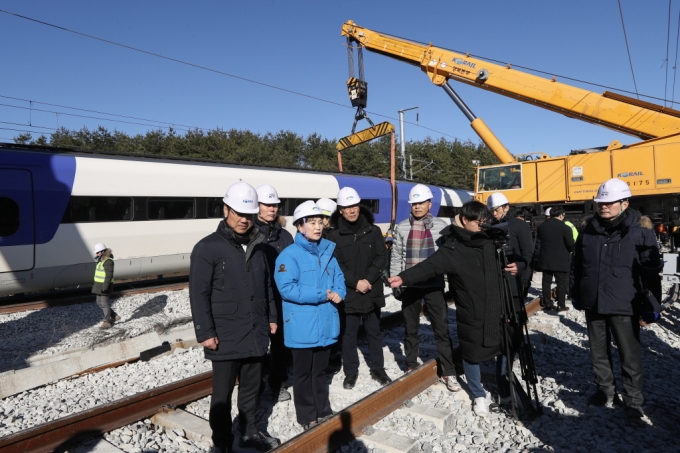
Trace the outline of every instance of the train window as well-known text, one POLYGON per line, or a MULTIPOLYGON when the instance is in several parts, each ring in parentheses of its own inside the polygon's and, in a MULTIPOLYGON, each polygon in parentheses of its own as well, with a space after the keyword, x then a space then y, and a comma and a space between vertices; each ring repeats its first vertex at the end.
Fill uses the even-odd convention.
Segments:
POLYGON ((309 200, 309 198, 280 198, 281 202, 279 205, 279 215, 288 216, 293 216, 295 208, 302 203, 309 200))
POLYGON ((195 198, 149 198, 147 202, 147 219, 152 220, 189 219, 195 218, 195 198))
POLYGON ((6 197, 0 197, 0 211, 3 215, 0 215, 0 237, 6 237, 11 236, 17 232, 20 226, 20 213, 19 206, 13 199, 6 197))
POLYGON ((372 214, 376 214, 379 213, 379 200, 375 199, 361 199, 360 204, 361 205, 369 209, 369 210, 372 214))
POLYGON ((521 164, 513 164, 511 165, 506 165, 487 167, 480 167, 478 170, 478 192, 488 191, 522 189, 522 168, 521 164))
POLYGON ((460 208, 452 207, 454 206, 440 206, 440 208, 437 214, 437 217, 444 218, 453 218, 457 215, 460 210, 460 208))
POLYGON ((90 196, 73 196, 70 200, 62 223, 104 222, 123 221, 133 220, 133 200, 129 197, 112 197, 90 196))
POLYGON ((208 218, 223 218, 223 204, 222 197, 208 197, 206 205, 206 214, 208 218))

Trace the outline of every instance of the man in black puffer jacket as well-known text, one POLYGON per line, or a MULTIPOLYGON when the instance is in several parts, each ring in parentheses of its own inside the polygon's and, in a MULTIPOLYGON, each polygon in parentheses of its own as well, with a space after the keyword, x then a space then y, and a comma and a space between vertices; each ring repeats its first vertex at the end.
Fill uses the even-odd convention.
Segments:
POLYGON ((617 397, 610 350, 611 336, 615 339, 621 362, 623 386, 623 398, 627 415, 632 418, 643 417, 642 370, 639 318, 642 310, 647 309, 645 302, 658 305, 661 295, 660 269, 661 262, 654 232, 640 226, 640 213, 628 208, 631 190, 624 181, 614 178, 601 185, 595 199, 597 212, 586 225, 576 242, 570 278, 572 301, 575 308, 585 310, 591 359, 598 389, 596 393, 588 398, 589 405, 611 406, 617 397))
POLYGON ((258 211, 255 188, 244 182, 238 182, 229 188, 223 202, 224 219, 219 224, 217 231, 199 241, 192 251, 190 269, 190 301, 196 337, 204 348, 206 359, 212 360, 213 370, 212 385, 213 389, 209 418, 215 450, 220 453, 231 452, 234 437, 232 431, 231 398, 237 375, 239 379, 238 399, 239 419, 241 432, 240 447, 266 451, 277 446, 278 441, 259 431, 255 419, 259 405, 260 384, 262 377, 262 360, 268 349, 269 334, 277 331, 277 315, 262 236, 257 228, 253 228, 253 217, 258 211))
MULTIPOLYGON (((270 275, 274 275, 274 270, 276 259, 283 250, 294 242, 292 235, 281 226, 281 218, 278 214, 280 200, 277 191, 271 185, 263 184, 257 188, 259 213, 254 220, 255 227, 260 231, 265 248, 270 275)), ((282 299, 275 284, 273 290, 278 316, 276 333, 270 335, 271 342, 270 347, 271 360, 268 378, 268 383, 273 396, 280 402, 290 400, 292 395, 284 388, 288 378, 289 350, 284 346, 282 310, 282 299)))
POLYGON ((384 369, 383 345, 380 327, 380 309, 385 306, 385 299, 381 272, 386 267, 388 258, 381 229, 373 224, 374 218, 368 209, 359 205, 360 199, 358 193, 350 187, 340 189, 337 200, 338 210, 331 217, 332 228, 329 232, 327 239, 336 243, 335 255, 343 272, 347 289, 347 295, 344 301, 344 329, 342 333, 342 358, 345 375, 343 386, 347 389, 353 388, 358 378, 359 360, 357 345, 357 336, 359 327, 362 321, 367 335, 371 360, 370 373, 372 378, 385 385, 391 381, 384 369))

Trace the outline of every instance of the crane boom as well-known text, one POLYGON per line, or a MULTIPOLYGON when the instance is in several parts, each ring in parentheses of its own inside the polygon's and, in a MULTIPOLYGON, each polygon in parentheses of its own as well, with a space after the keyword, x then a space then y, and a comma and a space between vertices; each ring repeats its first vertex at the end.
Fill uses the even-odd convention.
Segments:
POLYGON ((370 30, 349 21, 343 25, 341 34, 359 43, 367 49, 421 68, 435 85, 441 86, 449 80, 453 80, 471 85, 581 120, 596 124, 646 140, 680 133, 680 111, 610 92, 598 93, 559 82, 554 78, 550 79, 513 69, 510 64, 503 66, 451 50, 415 42, 370 30))

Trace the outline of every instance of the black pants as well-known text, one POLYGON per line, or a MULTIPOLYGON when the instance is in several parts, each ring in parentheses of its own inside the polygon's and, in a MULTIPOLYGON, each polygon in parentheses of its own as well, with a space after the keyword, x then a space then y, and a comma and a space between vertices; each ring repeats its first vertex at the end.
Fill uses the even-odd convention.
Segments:
POLYGON ((430 321, 434 333, 438 354, 443 376, 450 376, 455 375, 455 367, 453 361, 453 354, 452 345, 448 330, 448 308, 441 288, 409 288, 404 290, 402 298, 402 310, 405 326, 405 339, 404 344, 407 366, 413 368, 418 366, 417 359, 419 355, 419 342, 418 335, 421 306, 419 301, 423 299, 425 303, 425 313, 430 321))
POLYGON ((568 272, 563 272, 543 270, 542 277, 542 287, 543 307, 551 307, 553 304, 550 296, 552 279, 554 274, 556 283, 557 301, 558 307, 565 307, 565 299, 567 288, 567 282, 568 272))
POLYGON ((384 369, 384 363, 382 335, 380 328, 380 309, 378 308, 371 312, 366 314, 345 314, 345 327, 342 339, 342 353, 343 367, 345 375, 354 375, 358 374, 360 364, 357 345, 357 336, 361 322, 363 321, 365 331, 367 336, 371 361, 370 370, 384 369))
POLYGON ((270 336, 270 346, 271 364, 269 372, 268 381, 270 388, 276 392, 283 386, 284 386, 288 379, 288 370, 290 351, 285 346, 283 332, 283 324, 281 321, 278 325, 276 333, 270 336))
POLYGON ((237 375, 239 379, 238 396, 239 421, 241 433, 245 435, 257 435, 256 416, 259 406, 259 393, 262 376, 262 357, 249 358, 226 361, 213 361, 212 394, 209 417, 209 421, 212 432, 212 438, 215 446, 231 448, 233 441, 231 407, 232 394, 237 375))
POLYGON ((611 351, 611 337, 613 333, 618 350, 622 368, 621 373, 624 387, 623 400, 628 405, 632 404, 641 405, 644 400, 642 394, 642 373, 641 350, 639 333, 640 327, 636 316, 604 315, 585 309, 588 332, 592 365, 599 391, 609 396, 613 395, 616 389, 613 371, 611 351))
POLYGON ((302 426, 314 422, 319 418, 332 414, 329 398, 329 389, 325 371, 328 365, 330 351, 330 347, 323 348, 291 349, 293 360, 293 376, 294 402, 297 420, 302 426))

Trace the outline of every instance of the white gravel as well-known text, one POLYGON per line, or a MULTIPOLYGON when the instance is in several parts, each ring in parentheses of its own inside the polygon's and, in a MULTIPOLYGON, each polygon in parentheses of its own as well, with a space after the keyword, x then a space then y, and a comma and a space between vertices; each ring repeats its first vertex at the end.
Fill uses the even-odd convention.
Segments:
MULTIPOLYGON (((640 422, 627 421, 621 408, 587 408, 586 398, 595 388, 589 357, 584 314, 572 309, 534 341, 534 356, 540 381, 539 388, 544 414, 534 421, 516 422, 504 413, 491 414, 483 419, 474 416, 470 402, 457 400, 439 384, 415 398, 416 402, 452 410, 456 417, 456 431, 445 435, 437 431, 432 425, 407 416, 392 413, 374 427, 417 439, 422 452, 588 451, 617 452, 679 451, 674 429, 680 416, 680 304, 676 304, 658 323, 642 330, 645 408, 647 416, 640 422)), ((149 362, 141 362, 53 384, 0 400, 0 432, 1 436, 208 370, 210 366, 199 347, 149 362)), ((106 434, 106 438, 128 452, 143 452, 205 451, 208 447, 189 441, 178 432, 166 433, 146 420, 106 434)), ((260 427, 284 442, 302 431, 296 421, 293 401, 278 403, 265 391, 260 412, 260 427)), ((360 378, 353 390, 342 389, 343 372, 334 375, 331 384, 331 404, 334 411, 339 411, 377 389, 379 385, 368 376, 368 368, 361 353, 360 378)), ((385 342, 391 353, 386 356, 387 373, 394 378, 401 375, 403 364, 397 344, 403 337, 403 326, 384 332, 385 342)), ((435 355, 433 334, 424 317, 421 321, 421 357, 424 361, 435 355)), ((168 293, 166 306, 149 317, 171 317, 183 312, 179 304, 169 313, 172 295, 186 298, 186 291, 168 293)), ((187 405, 186 410, 204 418, 208 417, 209 397, 187 405)), ((342 448, 342 452, 378 451, 355 440, 342 448)), ((116 307, 127 321, 137 309, 132 304, 116 307)), ((455 340, 455 307, 449 310, 450 333, 455 340)), ((71 344, 72 336, 88 338, 85 332, 75 332, 62 337, 60 341, 71 344)), ((484 382, 485 388, 493 394, 496 390, 493 383, 484 382)), ((152 322, 139 326, 139 332, 153 328, 152 322)), ((387 306, 399 308, 399 302, 390 299, 387 306)), ((42 351, 57 347, 45 341, 42 351)), ((42 310, 47 313, 72 308, 42 310)), ((540 273, 533 279, 540 287, 540 273)), ((138 302, 138 306, 153 306, 147 302, 138 302)), ((614 352, 615 370, 620 369, 614 352)), ((360 348, 367 350, 366 342, 360 342, 360 348)), ((94 322, 98 324, 99 314, 95 312, 94 322)), ((135 335, 129 328, 127 336, 135 335)), ((618 370, 617 381, 621 382, 618 370)))
POLYGON ((112 307, 121 318, 111 329, 100 329, 103 314, 94 301, 87 303, 0 315, 0 336, 3 340, 0 344, 0 371, 8 369, 18 369, 24 367, 26 358, 45 354, 49 355, 77 348, 92 348, 133 337, 156 330, 161 332, 175 326, 190 323, 191 317, 188 289, 183 290, 126 296, 113 300, 112 307))

